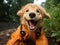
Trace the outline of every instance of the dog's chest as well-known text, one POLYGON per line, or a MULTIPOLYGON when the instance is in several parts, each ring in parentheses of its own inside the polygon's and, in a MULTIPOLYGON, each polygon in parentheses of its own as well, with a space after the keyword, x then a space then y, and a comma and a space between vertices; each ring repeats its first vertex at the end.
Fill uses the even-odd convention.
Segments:
POLYGON ((28 45, 35 45, 36 40, 39 39, 39 38, 41 34, 41 29, 43 28, 38 28, 38 29, 34 31, 30 31, 24 28, 23 28, 22 32, 24 29, 25 34, 27 32, 29 32, 29 35, 27 39, 25 40, 24 41, 25 44, 28 45))
POLYGON ((41 33, 41 29, 37 29, 39 30, 32 32, 34 31, 30 31, 29 39, 30 38, 36 40, 40 37, 41 33))
POLYGON ((24 41, 24 44, 27 45, 35 45, 35 43, 32 39, 28 39, 24 41))
POLYGON ((28 39, 27 39, 23 42, 27 45, 35 45, 36 40, 40 37, 40 32, 38 35, 38 32, 31 32, 31 33, 28 39))

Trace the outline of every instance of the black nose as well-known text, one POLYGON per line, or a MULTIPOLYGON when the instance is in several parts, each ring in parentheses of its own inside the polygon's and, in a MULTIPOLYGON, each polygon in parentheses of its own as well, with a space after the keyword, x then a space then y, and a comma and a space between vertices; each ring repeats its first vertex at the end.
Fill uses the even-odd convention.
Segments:
POLYGON ((35 13, 31 13, 29 14, 30 18, 33 18, 37 15, 35 13))

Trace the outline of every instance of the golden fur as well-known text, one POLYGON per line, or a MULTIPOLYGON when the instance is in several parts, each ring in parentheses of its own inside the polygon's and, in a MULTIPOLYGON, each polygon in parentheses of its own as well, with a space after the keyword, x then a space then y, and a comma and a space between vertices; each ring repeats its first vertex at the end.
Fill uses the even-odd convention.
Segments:
MULTIPOLYGON (((22 9, 17 12, 17 15, 20 16, 21 24, 23 24, 22 28, 26 33, 27 34, 23 37, 24 39, 25 40, 30 37, 35 43, 35 45, 48 45, 48 41, 44 33, 43 28, 41 30, 41 34, 37 40, 35 34, 37 28, 42 27, 42 23, 44 18, 50 18, 50 15, 46 12, 44 8, 35 4, 30 3, 30 4, 25 5, 22 9), (33 30, 35 31, 30 30, 32 31, 30 31, 29 25, 27 20, 31 20, 38 21, 36 25, 35 25, 33 30), (33 19, 29 17, 29 14, 32 12, 36 14, 36 15, 33 19), (33 32, 32 33, 32 34, 29 33, 33 32)), ((7 42, 7 45, 22 45, 20 44, 25 45, 22 41, 19 40, 22 40, 20 32, 20 27, 19 25, 16 32, 15 32, 11 35, 11 39, 7 42)))

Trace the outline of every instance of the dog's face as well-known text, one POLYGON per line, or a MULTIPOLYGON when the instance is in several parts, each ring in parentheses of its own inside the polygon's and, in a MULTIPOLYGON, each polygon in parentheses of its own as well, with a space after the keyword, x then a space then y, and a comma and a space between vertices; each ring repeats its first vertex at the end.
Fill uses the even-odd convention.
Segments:
POLYGON ((27 4, 27 5, 22 8, 22 9, 17 12, 17 16, 18 14, 21 18, 21 23, 25 25, 27 25, 27 26, 30 30, 34 30, 38 27, 41 26, 42 22, 43 19, 46 18, 50 18, 50 15, 44 10, 45 9, 37 5, 33 4, 27 4))

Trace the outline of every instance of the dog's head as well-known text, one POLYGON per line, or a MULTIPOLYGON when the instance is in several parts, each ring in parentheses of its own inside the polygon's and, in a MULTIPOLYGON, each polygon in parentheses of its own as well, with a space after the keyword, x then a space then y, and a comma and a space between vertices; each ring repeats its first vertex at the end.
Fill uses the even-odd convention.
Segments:
POLYGON ((38 27, 41 26, 42 22, 43 19, 46 18, 50 18, 50 15, 46 12, 44 8, 39 6, 35 4, 28 4, 26 5, 22 8, 22 9, 17 12, 17 15, 19 15, 21 20, 21 23, 25 25, 27 25, 30 30, 34 30, 38 27))

